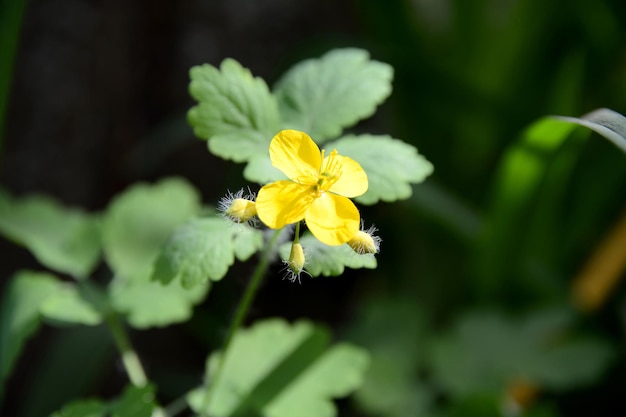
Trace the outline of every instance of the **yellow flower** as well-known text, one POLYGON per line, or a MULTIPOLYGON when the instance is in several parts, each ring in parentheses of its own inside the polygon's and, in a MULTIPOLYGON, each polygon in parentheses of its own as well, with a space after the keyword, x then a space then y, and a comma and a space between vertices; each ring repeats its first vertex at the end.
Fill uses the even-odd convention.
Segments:
POLYGON ((304 220, 308 228, 317 239, 328 245, 339 245, 347 242, 354 237, 359 229, 360 216, 358 210, 349 198, 360 196, 367 191, 368 185, 367 175, 359 164, 352 159, 338 154, 334 149, 327 157, 306 133, 294 130, 282 130, 272 140, 269 148, 272 165, 282 171, 291 180, 283 180, 271 183, 262 187, 256 200, 257 216, 269 227, 275 229, 304 220))

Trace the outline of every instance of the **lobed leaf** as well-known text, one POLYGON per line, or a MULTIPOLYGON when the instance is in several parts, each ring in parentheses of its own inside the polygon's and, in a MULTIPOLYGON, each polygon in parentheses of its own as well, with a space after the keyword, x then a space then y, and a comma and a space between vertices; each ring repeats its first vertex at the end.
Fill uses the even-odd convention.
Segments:
POLYGON ((221 217, 207 217, 193 219, 176 229, 164 247, 155 264, 152 279, 166 284, 173 282, 179 283, 185 288, 192 288, 211 280, 221 280, 233 264, 236 256, 241 260, 246 259, 262 247, 263 242, 261 233, 244 225, 237 225, 221 217))
POLYGON ((114 198, 104 214, 102 225, 103 244, 106 260, 118 279, 129 281, 144 281, 151 273, 152 265, 161 248, 175 228, 200 211, 200 198, 196 190, 187 182, 178 178, 168 178, 153 184, 136 184, 114 198))
POLYGON ((253 77, 250 71, 231 59, 225 59, 219 69, 209 65, 195 66, 190 71, 191 82, 189 88, 191 96, 199 102, 188 111, 188 119, 197 137, 208 141, 209 150, 215 155, 238 162, 246 161, 259 153, 266 153, 272 137, 280 128, 279 114, 276 102, 263 79, 253 77))
POLYGON ((182 179, 170 178, 161 181, 153 185, 139 184, 132 187, 114 199, 105 213, 103 223, 103 236, 105 255, 116 276, 109 287, 111 301, 116 310, 127 315, 127 320, 133 327, 142 328, 165 325, 186 320, 191 316, 193 306, 203 299, 209 288, 208 284, 192 289, 183 289, 178 282, 166 286, 150 280, 154 262, 158 257, 161 249, 175 229, 201 210, 199 195, 195 189, 182 179))
MULTIPOLYGON (((359 386, 368 361, 368 355, 363 349, 347 344, 339 344, 329 348, 329 335, 326 329, 304 321, 297 322, 292 325, 281 319, 268 319, 236 334, 229 349, 220 378, 213 390, 207 411, 211 416, 222 417, 237 415, 258 415, 268 417, 290 417, 296 415, 303 417, 331 417, 336 415, 336 408, 330 399, 345 396, 359 386)), ((191 406, 197 413, 202 408, 206 391, 199 388, 187 397, 191 406)), ((213 378, 221 353, 212 354, 207 363, 207 381, 213 378)))
POLYGON ((19 199, 11 197, 8 193, 0 191, 0 232, 15 242, 24 246, 45 266, 56 271, 69 274, 78 279, 84 278, 90 274, 95 267, 100 257, 100 239, 98 223, 95 217, 76 209, 65 208, 52 198, 36 195, 19 199))
POLYGON ((369 54, 364 50, 349 48, 330 51, 320 58, 303 61, 292 68, 279 80, 274 89, 283 122, 283 127, 307 132, 316 142, 321 143, 340 134, 344 128, 354 125, 357 121, 370 116, 375 112, 376 107, 388 97, 392 89, 393 68, 389 65, 369 59, 369 54))
POLYGON ((367 174, 369 183, 368 191, 363 195, 354 199, 363 204, 373 204, 381 200, 389 202, 409 198, 412 193, 411 184, 420 183, 433 172, 433 165, 417 152, 416 148, 400 140, 387 136, 365 135, 349 135, 341 138, 331 144, 327 145, 328 149, 336 149, 340 154, 348 156, 357 161, 363 168, 367 174))
MULTIPOLYGON (((354 269, 364 268, 375 269, 377 265, 375 256, 371 254, 360 255, 355 252, 346 244, 338 246, 333 246, 325 245, 310 234, 308 233, 299 239, 304 249, 306 259, 305 266, 305 270, 314 277, 322 275, 327 276, 337 276, 342 274, 346 267, 354 269)), ((291 243, 286 243, 279 248, 279 252, 284 260, 289 258, 291 243)))

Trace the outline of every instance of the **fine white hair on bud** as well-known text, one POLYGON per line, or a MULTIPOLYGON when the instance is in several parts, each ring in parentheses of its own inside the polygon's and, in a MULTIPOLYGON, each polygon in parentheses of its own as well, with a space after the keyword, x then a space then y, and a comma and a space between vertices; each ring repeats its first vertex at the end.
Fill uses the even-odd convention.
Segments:
POLYGON ((242 188, 233 194, 229 190, 226 195, 219 200, 217 207, 222 216, 235 223, 242 224, 247 224, 251 226, 257 226, 257 214, 255 201, 256 195, 248 189, 248 193, 244 195, 244 189, 242 188))
POLYGON ((301 244, 293 242, 291 247, 289 259, 284 262, 286 266, 284 269, 285 273, 284 279, 286 278, 293 282, 297 279, 300 284, 301 282, 300 277, 302 273, 308 274, 304 269, 306 261, 304 250, 301 244))
POLYGON ((366 230, 363 230, 363 227, 359 230, 353 238, 349 241, 347 243, 355 252, 361 255, 366 254, 375 254, 379 252, 380 248, 380 244, 382 241, 381 237, 375 235, 378 229, 373 225, 366 230))

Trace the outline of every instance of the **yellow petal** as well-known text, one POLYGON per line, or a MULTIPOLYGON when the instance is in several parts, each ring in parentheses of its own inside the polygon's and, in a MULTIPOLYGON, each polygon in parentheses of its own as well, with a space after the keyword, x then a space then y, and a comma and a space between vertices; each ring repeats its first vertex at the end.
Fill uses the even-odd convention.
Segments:
POLYGON ((256 204, 257 215, 262 222, 270 228, 277 229, 289 224, 295 223, 303 219, 306 212, 314 198, 314 194, 309 186, 305 186, 288 180, 284 180, 268 184, 261 188, 256 199, 256 204))
POLYGON ((329 191, 347 197, 351 198, 359 196, 365 193, 368 188, 368 179, 365 172, 358 162, 348 157, 340 155, 335 155, 334 157, 340 170, 341 174, 336 182, 330 187, 329 191))
POLYGON ((286 176, 294 181, 307 184, 312 184, 316 182, 319 172, 321 161, 321 157, 319 148, 307 134, 303 132, 294 130, 284 130, 275 135, 271 142, 269 151, 272 165, 282 171, 286 176))
POLYGON ((354 204, 347 198, 330 193, 322 193, 318 198, 313 201, 305 215, 305 219, 307 226, 313 235, 323 243, 333 246, 339 245, 345 243, 354 237, 359 229, 360 214, 354 204))

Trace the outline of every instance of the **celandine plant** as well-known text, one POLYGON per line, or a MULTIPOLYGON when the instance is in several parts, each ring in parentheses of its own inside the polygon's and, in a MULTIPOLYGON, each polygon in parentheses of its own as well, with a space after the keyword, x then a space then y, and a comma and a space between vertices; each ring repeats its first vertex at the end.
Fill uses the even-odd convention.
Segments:
POLYGON ((52 324, 97 326, 108 325, 131 383, 118 400, 78 400, 65 406, 55 416, 102 415, 174 416, 189 406, 198 415, 222 417, 251 414, 275 417, 329 417, 337 414, 331 399, 349 394, 360 385, 369 360, 366 350, 344 342, 331 345, 329 330, 304 320, 293 323, 280 319, 263 320, 246 329, 240 329, 258 287, 278 253, 285 264, 285 276, 306 286, 303 277, 336 276, 348 268, 374 268, 381 240, 374 225, 368 228, 353 201, 365 205, 407 199, 414 185, 432 173, 432 165, 411 145, 385 135, 343 134, 344 129, 371 115, 391 92, 392 69, 389 65, 371 60, 363 50, 343 49, 300 63, 287 72, 273 90, 234 60, 226 59, 219 68, 207 65, 192 68, 190 90, 197 103, 187 115, 196 135, 207 142, 210 153, 245 165, 244 176, 251 184, 234 193, 228 192, 215 208, 201 206, 199 193, 183 179, 166 179, 154 184, 136 184, 115 198, 102 214, 90 214, 67 208, 44 196, 18 199, 0 191, 0 232, 28 248, 48 271, 21 271, 12 278, 2 303, 0 326, 0 384, 5 382, 24 343, 42 321, 52 324), (159 405, 154 387, 131 343, 125 328, 143 329, 183 322, 193 315, 193 306, 205 299, 213 282, 223 279, 236 260, 247 261, 257 254, 257 262, 220 351, 209 355, 203 384, 168 406, 159 405), (90 278, 103 256, 112 275, 105 285, 90 278), (74 278, 73 282, 59 280, 55 271, 74 278))

